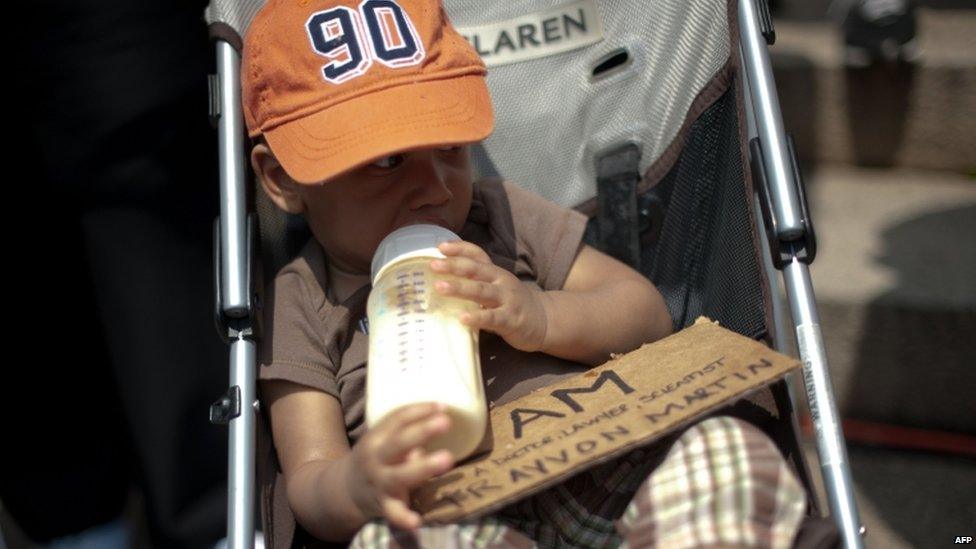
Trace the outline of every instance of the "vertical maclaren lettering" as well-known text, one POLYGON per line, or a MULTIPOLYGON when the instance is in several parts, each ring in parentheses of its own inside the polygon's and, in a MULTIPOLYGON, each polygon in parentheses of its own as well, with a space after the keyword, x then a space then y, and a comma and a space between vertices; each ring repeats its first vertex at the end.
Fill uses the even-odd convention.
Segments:
POLYGON ((818 401, 814 394, 815 382, 813 368, 807 367, 803 367, 803 376, 808 395, 808 402, 811 419, 816 427, 820 421, 820 414, 818 401))
POLYGON ((595 382, 588 388, 580 388, 562 389, 553 391, 551 395, 570 407, 574 412, 578 413, 584 411, 584 408, 575 401, 570 395, 577 393, 593 393, 600 389, 607 381, 612 381, 625 395, 634 392, 634 389, 624 382, 614 370, 604 370, 597 378, 595 382))

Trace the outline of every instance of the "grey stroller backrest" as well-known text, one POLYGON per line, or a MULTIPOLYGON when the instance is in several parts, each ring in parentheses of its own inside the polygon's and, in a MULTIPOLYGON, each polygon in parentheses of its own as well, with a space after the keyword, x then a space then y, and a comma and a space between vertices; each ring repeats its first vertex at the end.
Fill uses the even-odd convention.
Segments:
POLYGON ((752 217, 751 185, 746 179, 736 73, 738 67, 737 36, 733 31, 735 2, 724 0, 517 0, 502 2, 445 0, 446 11, 461 33, 478 49, 489 68, 488 81, 496 113, 496 131, 476 150, 475 163, 482 175, 504 177, 553 201, 592 215, 586 242, 629 263, 653 280, 663 293, 678 330, 704 314, 752 338, 770 337, 771 315, 752 217), (629 189, 618 179, 628 169, 643 178, 629 189), (631 145, 631 154, 621 154, 620 146, 631 145))
POLYGON ((640 150, 639 170, 641 174, 660 157, 681 129, 693 100, 723 68, 731 53, 726 0, 579 0, 567 3, 561 0, 507 0, 499 3, 480 0, 445 0, 445 6, 453 24, 477 49, 489 68, 487 77, 495 107, 496 131, 484 143, 475 163, 483 175, 500 175, 561 205, 575 208, 596 196, 596 157, 602 152, 626 142, 634 142, 640 150))

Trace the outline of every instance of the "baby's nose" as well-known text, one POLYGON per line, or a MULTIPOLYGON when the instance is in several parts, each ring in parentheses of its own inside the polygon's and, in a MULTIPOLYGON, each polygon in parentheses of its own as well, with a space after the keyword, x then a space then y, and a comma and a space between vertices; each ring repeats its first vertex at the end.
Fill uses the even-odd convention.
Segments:
POLYGON ((419 168, 411 175, 414 182, 414 191, 410 199, 410 208, 415 210, 430 205, 440 205, 454 197, 448 185, 445 173, 433 162, 423 162, 424 166, 419 168))

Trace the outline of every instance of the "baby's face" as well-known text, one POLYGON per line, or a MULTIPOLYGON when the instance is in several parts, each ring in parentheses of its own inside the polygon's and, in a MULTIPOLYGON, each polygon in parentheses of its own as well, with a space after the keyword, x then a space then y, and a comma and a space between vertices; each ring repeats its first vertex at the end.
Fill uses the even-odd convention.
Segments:
POLYGON ((373 254, 381 240, 392 231, 406 225, 418 223, 439 224, 459 234, 468 214, 472 196, 472 185, 468 146, 425 149, 401 153, 382 158, 373 163, 344 174, 321 185, 299 186, 306 206, 305 216, 312 231, 336 267, 345 271, 368 275, 373 254))

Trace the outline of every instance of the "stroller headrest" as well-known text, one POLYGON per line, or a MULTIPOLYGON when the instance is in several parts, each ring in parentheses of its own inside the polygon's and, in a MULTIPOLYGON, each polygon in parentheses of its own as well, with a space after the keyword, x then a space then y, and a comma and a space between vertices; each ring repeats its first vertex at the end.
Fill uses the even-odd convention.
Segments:
POLYGON ((496 113, 496 129, 475 157, 481 175, 500 175, 565 206, 576 206, 595 195, 595 158, 600 152, 629 141, 637 143, 641 150, 640 173, 644 172, 678 135, 692 102, 724 66, 730 58, 729 3, 725 0, 514 0, 489 2, 482 0, 444 0, 453 24, 478 48, 489 67, 488 80, 496 113))

